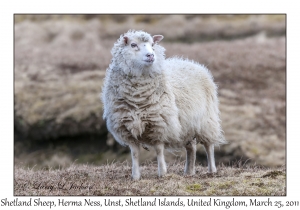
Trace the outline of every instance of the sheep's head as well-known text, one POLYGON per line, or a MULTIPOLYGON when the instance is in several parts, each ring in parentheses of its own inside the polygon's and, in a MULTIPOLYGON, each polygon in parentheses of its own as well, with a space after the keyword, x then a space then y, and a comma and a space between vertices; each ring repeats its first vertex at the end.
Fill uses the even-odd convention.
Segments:
MULTIPOLYGON (((146 32, 140 31, 129 31, 121 36, 120 39, 116 42, 114 47, 112 50, 112 55, 117 56, 116 60, 117 60, 132 69, 136 69, 145 70, 152 66, 159 60, 164 58, 164 48, 156 44, 163 39, 163 35, 156 35, 152 36, 146 32)), ((141 73, 136 72, 136 76, 141 73)))
POLYGON ((154 45, 163 39, 163 35, 155 35, 152 37, 141 37, 133 38, 135 37, 129 38, 128 36, 124 36, 123 39, 124 42, 128 52, 132 55, 131 58, 141 65, 149 66, 153 64, 156 60, 156 56, 155 52, 154 45))

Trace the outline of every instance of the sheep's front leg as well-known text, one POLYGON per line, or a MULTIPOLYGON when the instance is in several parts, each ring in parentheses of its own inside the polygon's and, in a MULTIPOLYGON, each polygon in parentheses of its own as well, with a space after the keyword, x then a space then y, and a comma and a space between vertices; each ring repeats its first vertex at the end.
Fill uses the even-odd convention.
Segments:
POLYGON ((164 144, 157 144, 159 145, 155 145, 155 149, 157 154, 158 170, 158 176, 161 177, 165 175, 167 171, 167 169, 164 157, 164 144))
POLYGON ((214 150, 214 144, 208 143, 204 143, 204 146, 207 154, 208 166, 208 171, 209 173, 213 173, 217 172, 216 166, 215 165, 214 150))
POLYGON ((186 161, 184 174, 187 175, 194 175, 195 173, 195 169, 196 151, 196 141, 194 138, 193 140, 188 142, 185 147, 186 149, 186 161))
POLYGON ((135 180, 139 180, 140 178, 139 160, 139 145, 133 144, 129 145, 129 146, 131 150, 132 164, 132 179, 135 180))

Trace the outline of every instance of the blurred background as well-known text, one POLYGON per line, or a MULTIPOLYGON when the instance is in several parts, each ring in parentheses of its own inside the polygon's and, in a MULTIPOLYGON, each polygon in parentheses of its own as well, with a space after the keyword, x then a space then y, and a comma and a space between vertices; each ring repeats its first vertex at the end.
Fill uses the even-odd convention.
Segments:
MULTIPOLYGON (((108 132, 102 117, 102 104, 99 97, 106 69, 111 61, 110 50, 120 35, 130 29, 143 30, 153 35, 161 33, 165 37, 161 44, 166 49, 166 57, 177 55, 197 61, 210 69, 219 87, 219 95, 222 126, 229 144, 216 148, 216 164, 231 165, 238 162, 242 164, 254 164, 270 167, 285 166, 286 141, 286 15, 146 15, 19 15, 14 15, 14 163, 19 166, 42 168, 57 168, 76 164, 87 163, 91 165, 98 165, 120 161, 130 160, 129 149, 118 145, 108 132)), ((185 161, 185 152, 172 153, 166 152, 166 162, 185 161)), ((154 150, 149 152, 145 150, 142 153, 141 162, 156 161, 154 150)), ((197 164, 206 165, 205 150, 198 144, 197 164)))

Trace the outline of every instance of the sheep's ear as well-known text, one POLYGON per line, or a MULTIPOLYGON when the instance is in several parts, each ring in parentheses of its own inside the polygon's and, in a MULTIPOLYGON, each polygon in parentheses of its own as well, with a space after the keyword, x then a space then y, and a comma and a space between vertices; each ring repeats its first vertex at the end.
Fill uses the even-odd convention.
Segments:
POLYGON ((164 37, 161 35, 154 35, 153 38, 154 43, 157 43, 161 41, 164 37))
POLYGON ((126 36, 123 37, 125 45, 127 45, 128 41, 128 37, 126 36))

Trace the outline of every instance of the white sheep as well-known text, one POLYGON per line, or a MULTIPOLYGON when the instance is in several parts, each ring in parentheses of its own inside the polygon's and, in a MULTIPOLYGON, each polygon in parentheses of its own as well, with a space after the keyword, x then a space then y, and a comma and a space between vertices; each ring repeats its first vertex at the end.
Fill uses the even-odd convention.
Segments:
POLYGON ((112 49, 112 61, 107 70, 102 95, 102 99, 104 106, 104 112, 103 116, 106 120, 108 129, 119 143, 130 147, 132 159, 132 176, 134 180, 140 179, 139 160, 140 153, 139 149, 140 145, 144 147, 154 147, 157 154, 158 170, 158 176, 166 175, 167 169, 164 157, 164 148, 171 149, 186 148, 186 154, 185 175, 195 175, 196 143, 202 143, 206 150, 208 162, 208 172, 216 172, 214 156, 214 145, 219 145, 226 142, 220 124, 217 93, 217 88, 208 69, 195 62, 179 58, 171 58, 165 59, 164 48, 157 43, 163 39, 163 35, 155 35, 151 37, 147 32, 130 30, 119 38, 112 49))

